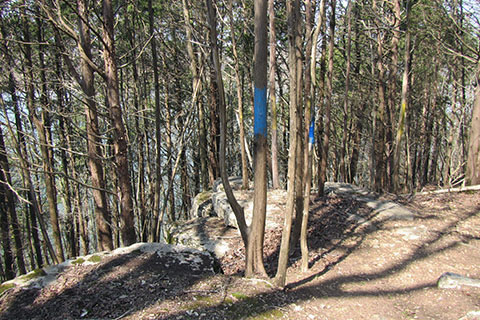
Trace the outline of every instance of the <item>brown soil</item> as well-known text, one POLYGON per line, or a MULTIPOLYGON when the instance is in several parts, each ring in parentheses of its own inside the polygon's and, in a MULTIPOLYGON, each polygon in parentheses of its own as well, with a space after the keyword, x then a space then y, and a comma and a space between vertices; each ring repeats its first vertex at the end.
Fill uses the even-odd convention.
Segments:
MULTIPOLYGON (((299 271, 299 252, 291 256, 287 279, 288 285, 285 290, 274 289, 268 281, 242 278, 244 251, 238 239, 231 240, 237 245, 221 262, 224 274, 198 274, 185 265, 174 265, 154 254, 137 252, 106 258, 96 265, 77 265, 68 268, 58 276, 57 281, 43 289, 11 289, 4 292, 0 299, 0 319, 280 319, 459 319, 471 311, 480 311, 480 288, 441 289, 436 286, 437 279, 445 272, 452 272, 475 278, 480 277, 480 191, 448 194, 417 196, 411 201, 396 199, 417 214, 414 220, 389 220, 374 212, 362 202, 336 196, 313 199, 309 231, 310 269, 306 274, 299 271)), ((267 232, 265 242, 266 265, 268 271, 273 277, 281 230, 267 232)))

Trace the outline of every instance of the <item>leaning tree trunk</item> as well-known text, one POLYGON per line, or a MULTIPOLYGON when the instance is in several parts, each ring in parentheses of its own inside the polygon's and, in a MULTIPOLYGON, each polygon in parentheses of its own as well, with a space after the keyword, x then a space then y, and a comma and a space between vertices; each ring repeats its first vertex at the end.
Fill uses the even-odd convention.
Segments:
POLYGON ((215 82, 217 83, 219 108, 220 126, 220 146, 219 159, 220 173, 222 181, 228 201, 235 215, 245 247, 247 248, 248 244, 248 232, 243 209, 236 200, 230 185, 228 178, 225 161, 226 145, 226 110, 225 97, 221 72, 221 68, 217 43, 216 19, 214 9, 212 4, 212 0, 206 0, 209 26, 210 26, 210 44, 212 52, 215 76, 215 82))
POLYGON ((112 6, 112 0, 103 0, 103 24, 104 60, 105 68, 107 101, 112 123, 114 129, 113 136, 114 151, 116 172, 119 186, 121 225, 121 230, 123 245, 127 246, 136 242, 136 238, 134 224, 133 199, 130 177, 129 166, 127 143, 128 138, 123 120, 119 97, 118 79, 114 40, 114 20, 112 6))

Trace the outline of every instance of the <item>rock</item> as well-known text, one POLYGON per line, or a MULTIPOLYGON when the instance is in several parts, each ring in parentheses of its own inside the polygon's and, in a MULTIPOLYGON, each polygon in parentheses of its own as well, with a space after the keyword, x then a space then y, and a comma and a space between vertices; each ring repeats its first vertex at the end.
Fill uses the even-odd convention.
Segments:
POLYGON ((413 221, 416 215, 411 211, 405 207, 392 201, 387 201, 377 200, 377 195, 373 193, 353 185, 345 183, 327 182, 325 185, 325 193, 327 193, 344 197, 350 197, 359 201, 365 202, 367 206, 373 209, 373 213, 377 213, 380 218, 387 220, 398 220, 413 221))
POLYGON ((447 272, 443 274, 442 274, 437 283, 437 287, 445 289, 459 288, 463 286, 465 286, 480 287, 480 279, 476 279, 463 276, 455 273, 447 272))
MULTIPOLYGON (((243 182, 242 177, 237 176, 233 176, 228 178, 232 190, 241 190, 243 182)), ((219 178, 213 183, 212 190, 214 192, 224 192, 223 184, 221 178, 219 178)), ((250 187, 250 181, 249 183, 249 189, 250 187)))
MULTIPOLYGON (((283 217, 283 213, 286 203, 286 190, 269 190, 267 193, 267 206, 266 229, 275 229, 281 225, 283 217)), ((213 209, 219 217, 223 217, 225 225, 232 227, 238 228, 237 221, 224 192, 216 192, 212 194, 213 209)), ((248 227, 251 223, 253 212, 253 190, 235 190, 234 194, 239 204, 243 207, 247 225, 248 227)))
POLYGON ((463 317, 458 320, 480 320, 480 311, 472 311, 470 312, 469 312, 463 317))
POLYGON ((16 287, 43 288, 55 283, 59 274, 67 268, 72 267, 77 264, 75 261, 83 260, 87 264, 92 264, 91 256, 98 256, 103 257, 124 255, 138 251, 146 253, 155 253, 163 260, 192 272, 200 274, 216 273, 219 269, 219 263, 215 256, 209 252, 187 247, 180 245, 174 245, 159 243, 136 243, 130 246, 119 248, 109 252, 105 251, 86 256, 70 259, 57 265, 48 266, 34 271, 3 283, 5 285, 13 284, 16 287))
POLYGON ((193 218, 197 218, 214 216, 216 215, 212 208, 212 192, 210 191, 205 191, 196 195, 193 200, 192 207, 190 211, 190 217, 193 218))
POLYGON ((229 249, 229 244, 228 240, 234 238, 241 238, 238 230, 226 227, 222 218, 216 217, 209 217, 205 218, 196 218, 186 222, 174 229, 171 235, 175 244, 179 244, 199 250, 203 251, 207 251, 213 254, 218 258, 222 258, 229 249))

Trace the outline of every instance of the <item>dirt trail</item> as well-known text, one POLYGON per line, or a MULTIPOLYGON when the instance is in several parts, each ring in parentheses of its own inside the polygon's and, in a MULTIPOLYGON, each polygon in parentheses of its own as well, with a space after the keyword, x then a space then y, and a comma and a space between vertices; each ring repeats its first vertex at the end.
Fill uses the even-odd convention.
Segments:
MULTIPOLYGON (((480 280, 480 192, 470 192, 416 196, 409 202, 396 199, 404 206, 392 205, 388 198, 375 199, 373 195, 357 190, 341 191, 341 186, 333 186, 328 197, 313 199, 311 218, 309 225, 310 269, 306 274, 299 271, 299 253, 292 255, 288 272, 288 287, 284 290, 275 289, 265 280, 245 279, 241 277, 243 266, 243 249, 239 240, 232 240, 234 246, 221 262, 225 274, 196 274, 184 266, 177 270, 175 265, 152 254, 136 252, 106 259, 95 265, 76 265, 66 268, 49 287, 42 289, 9 289, 2 294, 0 302, 0 319, 281 319, 330 319, 334 320, 359 319, 480 319, 480 288, 465 286, 455 289, 439 289, 436 282, 444 272, 452 272, 480 280)), ((276 268, 277 251, 281 230, 273 230, 266 233, 265 244, 266 265, 271 275, 276 268)))

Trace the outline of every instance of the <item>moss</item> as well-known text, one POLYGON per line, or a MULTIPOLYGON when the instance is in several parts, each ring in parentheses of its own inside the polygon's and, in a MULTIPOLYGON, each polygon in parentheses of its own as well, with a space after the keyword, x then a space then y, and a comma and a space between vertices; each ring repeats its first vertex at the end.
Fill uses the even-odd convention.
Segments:
POLYGON ((197 196, 197 198, 199 202, 203 202, 209 200, 211 197, 211 191, 206 191, 199 193, 197 196))
POLYGON ((87 261, 94 263, 98 263, 103 259, 98 255, 93 255, 87 259, 89 260, 87 261))
POLYGON ((33 279, 47 275, 45 271, 41 268, 40 269, 36 269, 25 275, 19 277, 19 279, 27 281, 33 279))
POLYGON ((13 283, 10 283, 6 284, 1 284, 0 287, 0 295, 4 293, 6 291, 10 289, 15 287, 16 285, 13 283))
POLYGON ((231 294, 233 297, 239 300, 244 300, 249 298, 249 296, 242 293, 236 292, 235 292, 231 294))
POLYGON ((71 264, 78 265, 83 264, 85 261, 86 260, 82 258, 78 258, 70 263, 73 263, 71 264))

